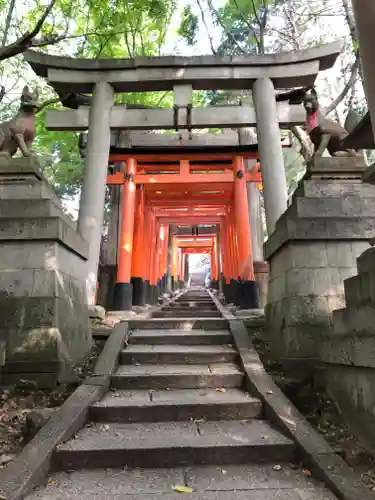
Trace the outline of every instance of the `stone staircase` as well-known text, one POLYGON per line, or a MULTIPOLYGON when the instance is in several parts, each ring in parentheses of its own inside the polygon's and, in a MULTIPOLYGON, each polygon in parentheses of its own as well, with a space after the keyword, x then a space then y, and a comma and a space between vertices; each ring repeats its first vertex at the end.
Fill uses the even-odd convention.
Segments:
POLYGON ((128 340, 119 357, 119 365, 111 381, 111 387, 107 394, 90 408, 90 423, 80 430, 74 438, 59 446, 55 452, 53 461, 55 470, 44 487, 40 487, 29 496, 29 500, 46 499, 97 500, 101 499, 118 500, 162 499, 175 500, 185 492, 193 500, 332 500, 336 498, 321 484, 306 476, 295 462, 296 450, 293 442, 271 426, 264 418, 262 404, 244 389, 244 375, 239 367, 238 356, 227 323, 205 290, 190 290, 155 314, 155 319, 140 321, 142 328, 131 331, 128 340))

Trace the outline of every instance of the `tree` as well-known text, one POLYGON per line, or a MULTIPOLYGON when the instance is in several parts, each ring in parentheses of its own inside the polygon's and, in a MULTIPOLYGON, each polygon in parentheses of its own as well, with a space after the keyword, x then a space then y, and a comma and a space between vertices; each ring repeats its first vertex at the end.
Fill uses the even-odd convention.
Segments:
MULTIPOLYGON (((363 95, 357 37, 351 7, 348 0, 285 0, 227 0, 221 8, 216 9, 212 0, 191 0, 202 20, 203 28, 207 26, 207 19, 210 17, 221 33, 219 46, 212 46, 212 33, 206 32, 213 54, 228 55, 260 54, 300 50, 325 43, 341 37, 332 20, 344 30, 346 25, 346 43, 344 52, 340 57, 340 74, 333 77, 331 71, 331 77, 322 84, 322 78, 318 82, 319 94, 326 114, 335 113, 334 119, 343 121, 348 109, 354 109, 364 115, 365 102, 363 95)), ((284 151, 286 163, 286 174, 291 191, 296 185, 296 181, 305 168, 306 159, 311 156, 312 148, 311 142, 302 127, 292 127, 296 140, 292 142, 294 151, 284 151)), ((246 92, 213 92, 211 96, 211 103, 237 102, 246 92)))
MULTIPOLYGON (((79 154, 77 133, 47 131, 44 122, 46 108, 61 108, 60 97, 43 80, 36 77, 22 58, 22 52, 30 48, 37 49, 60 55, 83 58, 152 56, 161 54, 173 13, 176 7, 176 0, 134 0, 130 3, 119 0, 108 2, 104 0, 50 0, 47 5, 41 4, 39 0, 32 0, 31 4, 25 0, 13 0, 8 3, 0 0, 0 26, 4 32, 0 49, 0 84, 2 88, 0 95, 0 120, 5 120, 14 114, 19 105, 20 90, 25 83, 39 88, 42 102, 42 108, 37 117, 37 137, 34 144, 34 149, 41 158, 44 173, 60 196, 68 199, 78 194, 81 187, 83 164, 79 154)), ((171 101, 171 95, 155 92, 146 94, 136 93, 116 96, 119 102, 160 106, 171 101)))

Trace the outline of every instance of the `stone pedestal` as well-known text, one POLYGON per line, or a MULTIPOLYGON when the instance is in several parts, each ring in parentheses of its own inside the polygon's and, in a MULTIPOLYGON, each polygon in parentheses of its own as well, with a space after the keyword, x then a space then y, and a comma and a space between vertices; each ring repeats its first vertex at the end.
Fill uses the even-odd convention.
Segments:
POLYGON ((277 222, 275 231, 265 245, 265 255, 270 270, 268 300, 265 310, 265 328, 273 353, 286 365, 293 363, 293 369, 309 370, 310 366, 319 362, 321 342, 331 336, 332 311, 344 305, 344 280, 356 274, 356 258, 367 248, 375 226, 375 188, 360 183, 364 165, 358 165, 357 174, 352 164, 358 160, 351 158, 322 158, 309 168, 308 173, 297 188, 290 206, 277 222), (339 176, 340 164, 343 175, 339 176))
MULTIPOLYGON (((349 278, 344 281, 345 302, 346 306, 333 312, 332 323, 333 327, 332 336, 323 343, 320 355, 324 365, 327 390, 336 403, 350 425, 363 444, 371 453, 375 453, 375 394, 374 390, 375 380, 375 246, 372 246, 359 256, 357 260, 358 274, 349 278)), ((371 168, 370 174, 364 177, 375 183, 371 168)), ((370 244, 375 245, 375 239, 371 239, 370 244)))
POLYGON ((3 347, 3 354, 0 369, 0 384, 17 384, 21 381, 36 383, 39 387, 50 387, 59 382, 70 378, 72 367, 86 355, 92 344, 83 272, 87 253, 87 245, 77 233, 72 221, 62 213, 59 201, 39 172, 36 158, 17 158, 0 165, 0 342, 3 347))

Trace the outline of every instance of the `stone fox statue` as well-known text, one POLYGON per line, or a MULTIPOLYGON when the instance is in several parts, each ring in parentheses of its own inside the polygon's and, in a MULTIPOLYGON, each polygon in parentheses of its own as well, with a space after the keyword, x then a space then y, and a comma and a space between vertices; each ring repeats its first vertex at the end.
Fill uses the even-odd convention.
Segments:
POLYGON ((30 148, 35 138, 36 126, 36 111, 39 107, 38 98, 39 96, 38 91, 31 92, 28 86, 25 86, 22 92, 20 107, 16 115, 9 121, 0 124, 0 152, 7 153, 11 156, 14 156, 19 148, 25 157, 32 155, 30 148))
POLYGON ((316 156, 321 156, 327 148, 331 156, 357 156, 357 151, 345 149, 341 146, 342 141, 347 137, 359 120, 354 111, 349 111, 346 121, 345 127, 324 117, 320 111, 317 93, 315 89, 306 87, 282 94, 278 95, 276 99, 278 101, 288 100, 290 104, 298 104, 303 103, 306 113, 306 130, 314 146, 316 156))

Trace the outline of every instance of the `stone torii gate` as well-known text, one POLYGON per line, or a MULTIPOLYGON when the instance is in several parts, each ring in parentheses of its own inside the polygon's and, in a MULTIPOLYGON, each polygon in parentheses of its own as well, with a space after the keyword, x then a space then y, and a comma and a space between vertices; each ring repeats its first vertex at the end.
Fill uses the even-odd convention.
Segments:
MULTIPOLYGON (((84 172, 84 182, 80 205, 78 229, 83 238, 90 243, 86 275, 88 303, 92 305, 95 300, 107 173, 111 142, 111 130, 154 130, 161 129, 192 130, 212 127, 233 128, 256 127, 264 193, 264 199, 268 232, 272 233, 277 220, 287 207, 287 190, 279 128, 290 128, 296 124, 303 124, 305 120, 302 106, 289 106, 282 103, 276 104, 275 90, 313 84, 319 71, 331 68, 342 48, 341 41, 321 47, 303 51, 260 56, 227 57, 219 58, 213 56, 144 58, 103 60, 83 60, 52 56, 31 51, 26 52, 25 57, 38 76, 45 77, 59 94, 92 93, 91 106, 80 106, 77 110, 47 111, 47 128, 51 130, 88 130, 88 140, 84 172), (252 89, 254 105, 196 108, 192 107, 192 91, 209 89, 252 89), (174 107, 170 109, 127 109, 122 105, 114 105, 114 93, 121 92, 169 91, 174 91, 174 107)), ((239 158, 249 149, 246 145, 235 146, 231 153, 239 158)), ((213 147, 218 154, 228 152, 228 145, 213 147)), ((211 151, 208 145, 196 152, 211 151)))

